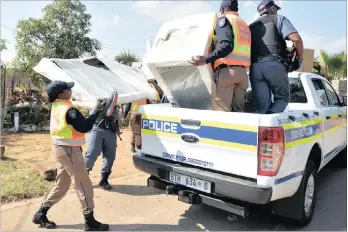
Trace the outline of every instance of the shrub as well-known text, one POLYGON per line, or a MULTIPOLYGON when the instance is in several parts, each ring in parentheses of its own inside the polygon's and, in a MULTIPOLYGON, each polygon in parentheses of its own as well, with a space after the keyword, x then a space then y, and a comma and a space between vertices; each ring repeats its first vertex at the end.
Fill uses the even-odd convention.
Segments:
POLYGON ((5 120, 5 125, 7 125, 13 127, 14 117, 14 112, 19 112, 19 120, 20 124, 31 124, 39 126, 44 126, 48 124, 50 119, 50 105, 44 105, 35 107, 25 106, 26 107, 7 106, 7 114, 5 120))

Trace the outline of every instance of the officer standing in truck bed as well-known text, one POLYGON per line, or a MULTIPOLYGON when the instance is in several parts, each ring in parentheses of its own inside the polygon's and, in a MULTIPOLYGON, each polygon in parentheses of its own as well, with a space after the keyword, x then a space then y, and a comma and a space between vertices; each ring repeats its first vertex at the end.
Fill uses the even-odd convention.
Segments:
POLYGON ((213 47, 214 51, 206 57, 200 56, 192 57, 191 64, 198 66, 209 64, 212 64, 214 71, 214 80, 212 83, 212 103, 214 110, 225 111, 244 112, 245 96, 248 85, 248 76, 246 70, 250 65, 250 46, 251 41, 249 28, 245 21, 239 16, 238 9, 238 0, 223 0, 220 6, 221 15, 214 27, 212 32, 213 42, 213 47))
POLYGON ((301 38, 297 31, 291 23, 285 16, 277 15, 277 11, 282 9, 271 0, 262 0, 257 8, 260 17, 255 21, 249 25, 252 40, 251 47, 251 65, 249 73, 254 102, 258 113, 265 114, 279 113, 284 111, 290 100, 290 95, 288 75, 288 70, 285 64, 288 58, 286 40, 291 40, 295 45, 297 53, 299 58, 297 66, 300 67, 303 59, 303 43, 301 38), (272 103, 271 93, 274 97, 274 102, 272 103))

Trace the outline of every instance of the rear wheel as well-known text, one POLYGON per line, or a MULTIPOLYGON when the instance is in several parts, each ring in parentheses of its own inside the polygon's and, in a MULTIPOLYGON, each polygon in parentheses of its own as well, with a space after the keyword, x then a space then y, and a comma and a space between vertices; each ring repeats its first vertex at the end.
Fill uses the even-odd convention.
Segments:
POLYGON ((302 202, 298 203, 302 205, 302 214, 300 219, 295 222, 297 224, 303 226, 307 225, 311 220, 313 216, 316 203, 317 189, 317 170, 315 165, 313 161, 309 160, 306 166, 305 172, 302 181, 302 183, 304 187, 302 190, 302 202))
POLYGON ((273 202, 272 203, 272 212, 277 215, 278 215, 291 220, 289 222, 298 226, 306 226, 312 219, 316 203, 317 189, 317 169, 314 160, 308 160, 301 182, 297 191, 292 197, 286 198, 273 202))

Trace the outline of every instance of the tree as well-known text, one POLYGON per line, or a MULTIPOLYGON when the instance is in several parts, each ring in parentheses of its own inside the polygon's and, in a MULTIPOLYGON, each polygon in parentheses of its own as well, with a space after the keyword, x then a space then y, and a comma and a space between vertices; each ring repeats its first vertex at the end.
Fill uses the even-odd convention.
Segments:
POLYGON ((340 53, 329 54, 322 50, 320 52, 320 58, 321 68, 325 70, 324 71, 328 79, 332 80, 333 79, 339 79, 346 78, 347 76, 347 65, 346 67, 347 59, 347 55, 345 51, 339 52, 340 53))
POLYGON ((0 39, 0 52, 2 52, 2 51, 7 49, 6 45, 7 41, 4 39, 0 39))
POLYGON ((90 31, 91 23, 91 15, 86 13, 86 6, 78 0, 53 0, 52 4, 47 5, 42 11, 44 15, 40 18, 32 18, 24 19, 19 21, 16 30, 16 50, 17 55, 13 63, 13 70, 18 74, 29 77, 32 81, 37 83, 42 81, 41 76, 31 69, 43 58, 56 58, 67 59, 80 58, 83 54, 95 55, 97 51, 101 49, 101 43, 97 40, 87 36, 90 31))
MULTIPOLYGON (((5 81, 7 68, 6 64, 1 61, 0 60, 0 65, 1 73, 0 71, 1 88, 1 101, 0 103, 1 107, 4 107, 5 103, 5 81)), ((8 42, 4 39, 0 39, 0 52, 7 49, 6 44, 8 42)), ((2 116, 3 118, 3 115, 2 116)), ((2 124, 1 125, 2 127, 2 124)))
POLYGON ((115 61, 116 61, 122 64, 130 66, 135 62, 139 62, 140 60, 140 58, 134 53, 129 52, 131 51, 124 51, 115 56, 115 61))

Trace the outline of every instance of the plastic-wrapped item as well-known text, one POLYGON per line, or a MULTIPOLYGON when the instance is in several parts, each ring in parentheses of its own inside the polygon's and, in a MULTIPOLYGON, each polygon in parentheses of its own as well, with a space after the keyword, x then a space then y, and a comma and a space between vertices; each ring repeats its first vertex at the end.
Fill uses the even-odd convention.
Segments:
POLYGON ((142 70, 146 76, 156 79, 159 85, 163 90, 169 102, 178 107, 196 109, 212 109, 211 98, 211 85, 213 72, 211 65, 206 65, 197 67, 192 65, 188 62, 192 56, 200 55, 204 56, 209 54, 211 50, 212 39, 211 35, 212 29, 217 19, 216 13, 207 13, 205 14, 197 14, 166 22, 162 25, 154 41, 152 48, 146 52, 143 58, 142 70))
POLYGON ((104 57, 94 57, 86 59, 42 59, 36 67, 34 67, 34 70, 51 80, 73 81, 75 84, 72 97, 80 106, 93 107, 98 98, 107 98, 115 89, 118 93, 118 104, 126 103, 146 98, 152 99, 156 100, 156 92, 149 85, 143 73, 140 69, 130 67, 104 57))
POLYGON ((205 14, 197 14, 166 22, 162 25, 154 41, 152 48, 147 51, 144 56, 141 69, 126 66, 109 59, 100 57, 96 58, 62 60, 64 59, 42 59, 34 70, 52 80, 75 81, 75 86, 73 92, 73 98, 81 105, 92 107, 97 98, 104 98, 109 96, 113 90, 117 90, 119 94, 119 103, 125 103, 146 98, 155 99, 156 95, 155 91, 148 85, 147 80, 155 78, 163 91, 169 102, 178 107, 196 109, 212 109, 211 98, 211 84, 213 74, 211 64, 197 67, 192 65, 188 62, 192 56, 200 55, 205 56, 211 52, 212 38, 212 30, 217 18, 216 13, 207 13, 205 14))

